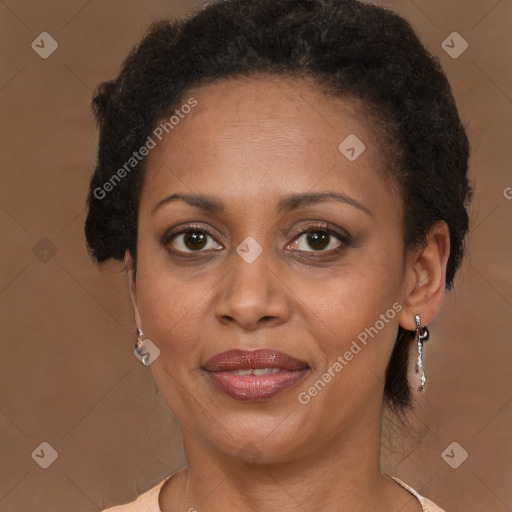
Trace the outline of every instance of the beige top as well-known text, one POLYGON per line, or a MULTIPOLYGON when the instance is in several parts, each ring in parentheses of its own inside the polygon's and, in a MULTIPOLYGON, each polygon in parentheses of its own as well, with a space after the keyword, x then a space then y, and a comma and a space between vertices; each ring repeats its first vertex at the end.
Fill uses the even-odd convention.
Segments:
MULTIPOLYGON (((112 508, 106 509, 100 512, 162 512, 159 506, 159 499, 160 489, 166 481, 174 475, 173 474, 162 481, 157 485, 138 497, 136 500, 128 504, 116 506, 112 508)), ((426 498, 420 495, 413 489, 402 481, 395 477, 390 477, 417 498, 420 503, 423 512, 446 512, 426 498)))

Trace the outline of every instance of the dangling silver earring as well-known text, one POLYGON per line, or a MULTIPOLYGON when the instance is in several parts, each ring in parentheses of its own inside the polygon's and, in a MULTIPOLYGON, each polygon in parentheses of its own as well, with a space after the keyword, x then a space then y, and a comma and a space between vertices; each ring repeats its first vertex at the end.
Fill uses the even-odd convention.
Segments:
POLYGON ((143 331, 137 327, 137 340, 135 344, 135 349, 141 360, 144 365, 147 366, 150 364, 149 359, 150 359, 150 355, 146 349, 144 335, 143 331))
POLYGON ((420 385, 417 390, 421 393, 424 389, 426 381, 426 375, 423 366, 422 355, 423 357, 423 343, 429 339, 429 332, 427 326, 421 326, 421 320, 419 315, 416 315, 415 318, 416 327, 415 332, 415 339, 417 343, 418 357, 415 367, 416 374, 421 371, 420 385))

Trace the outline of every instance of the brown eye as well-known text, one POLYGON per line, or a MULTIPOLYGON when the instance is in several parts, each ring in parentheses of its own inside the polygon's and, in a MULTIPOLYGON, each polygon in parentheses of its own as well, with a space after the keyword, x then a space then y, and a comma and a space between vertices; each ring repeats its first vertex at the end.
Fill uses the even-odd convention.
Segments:
POLYGON ((172 235, 166 240, 166 245, 171 245, 173 251, 189 253, 194 252, 206 252, 202 250, 214 249, 216 250, 224 248, 213 239, 214 235, 204 228, 199 229, 193 228, 188 228, 172 235))
POLYGON ((190 232, 184 233, 183 244, 187 248, 192 250, 203 249, 206 244, 208 235, 204 233, 193 231, 195 232, 190 232))
POLYGON ((314 227, 302 233, 297 237, 295 239, 293 243, 291 244, 295 250, 306 252, 327 252, 334 251, 345 245, 349 245, 349 237, 346 236, 324 227, 314 227))
POLYGON ((329 244, 330 238, 332 236, 325 232, 311 232, 306 234, 306 238, 307 244, 311 247, 316 250, 322 250, 326 248, 329 244))

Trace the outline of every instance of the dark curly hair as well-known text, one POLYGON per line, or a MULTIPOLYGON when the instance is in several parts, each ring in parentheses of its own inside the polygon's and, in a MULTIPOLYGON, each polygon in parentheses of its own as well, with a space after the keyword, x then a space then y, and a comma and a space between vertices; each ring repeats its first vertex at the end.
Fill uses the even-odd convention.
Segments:
MULTIPOLYGON (((437 59, 426 50, 407 21, 388 9, 356 0, 219 0, 194 13, 172 21, 160 20, 153 23, 140 43, 127 57, 117 78, 100 84, 92 102, 100 131, 97 164, 90 186, 85 233, 91 255, 98 263, 111 259, 122 260, 127 249, 136 262, 138 207, 146 158, 141 158, 129 173, 114 182, 112 178, 145 142, 157 125, 179 106, 188 90, 221 79, 270 76, 312 79, 319 88, 335 97, 353 98, 366 110, 373 133, 377 134, 387 163, 386 172, 401 192, 404 208, 403 236, 405 249, 423 244, 430 229, 437 221, 445 221, 449 229, 451 248, 446 271, 446 286, 451 290, 455 274, 461 263, 469 220, 466 208, 472 193, 467 177, 469 153, 469 142, 459 116, 449 83, 437 59)), ((400 327, 387 370, 384 394, 388 405, 397 413, 411 408, 412 402, 407 377, 408 348, 414 334, 400 327)))

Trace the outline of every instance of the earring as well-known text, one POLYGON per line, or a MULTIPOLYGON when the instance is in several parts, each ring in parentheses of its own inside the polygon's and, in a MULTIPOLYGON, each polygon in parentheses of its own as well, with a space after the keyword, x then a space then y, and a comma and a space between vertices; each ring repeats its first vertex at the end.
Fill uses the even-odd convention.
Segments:
POLYGON ((426 375, 423 366, 422 356, 423 354, 423 343, 428 340, 430 335, 427 326, 421 327, 421 320, 419 315, 416 315, 415 318, 416 327, 415 332, 415 339, 417 343, 418 357, 415 367, 416 374, 421 371, 420 385, 417 390, 421 393, 424 389, 426 381, 426 375))
POLYGON ((137 328, 137 340, 135 344, 135 349, 141 360, 144 365, 147 366, 150 364, 149 359, 150 359, 150 355, 147 349, 144 337, 144 333, 141 329, 137 328))

